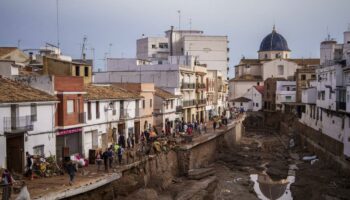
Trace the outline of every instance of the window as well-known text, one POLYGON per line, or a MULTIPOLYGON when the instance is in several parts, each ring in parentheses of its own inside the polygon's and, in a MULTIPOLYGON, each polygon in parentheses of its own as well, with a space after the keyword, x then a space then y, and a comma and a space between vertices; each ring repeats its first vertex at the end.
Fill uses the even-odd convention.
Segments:
POLYGON ((264 57, 266 60, 268 58, 267 54, 265 54, 264 57))
POLYGON ((288 85, 287 87, 287 91, 290 91, 290 87, 288 85))
POLYGON ((84 76, 87 77, 89 76, 89 67, 86 66, 84 69, 84 76))
POLYGON ((32 103, 31 106, 31 120, 32 122, 37 121, 37 105, 34 103, 32 103))
POLYGON ((152 99, 150 99, 150 106, 152 109, 152 99))
POLYGON ((278 68, 278 75, 283 75, 284 73, 284 66, 283 65, 279 65, 278 68))
POLYGON ((171 109, 173 109, 174 100, 171 100, 171 109))
POLYGON ((260 84, 260 82, 257 82, 257 86, 261 85, 260 84))
POLYGON ((91 102, 89 102, 87 103, 88 115, 88 120, 91 120, 92 116, 91 115, 91 102))
POLYGON ((280 58, 280 54, 278 52, 275 56, 276 58, 280 58))
POLYGON ((80 76, 80 67, 79 66, 75 66, 75 74, 76 76, 80 76))
POLYGON ((311 79, 316 79, 316 75, 314 74, 312 74, 311 77, 311 79))
POLYGON ((33 149, 33 154, 35 155, 44 156, 44 145, 37 145, 39 146, 34 146, 33 149))
POLYGON ((306 75, 304 74, 301 75, 301 80, 306 80, 306 75))
POLYGON ((164 48, 167 49, 168 47, 168 43, 159 43, 159 48, 163 48, 162 49, 164 48))
POLYGON ((256 107, 260 106, 258 105, 260 104, 256 103, 256 107))
POLYGON ((145 100, 143 100, 142 103, 142 107, 144 110, 145 106, 145 100))
POLYGON ((75 113, 74 112, 74 100, 67 100, 67 114, 75 113))
POLYGON ((152 44, 152 49, 156 49, 156 45, 154 44, 152 44))
POLYGON ((99 119, 100 117, 100 106, 99 101, 96 101, 96 119, 99 119))

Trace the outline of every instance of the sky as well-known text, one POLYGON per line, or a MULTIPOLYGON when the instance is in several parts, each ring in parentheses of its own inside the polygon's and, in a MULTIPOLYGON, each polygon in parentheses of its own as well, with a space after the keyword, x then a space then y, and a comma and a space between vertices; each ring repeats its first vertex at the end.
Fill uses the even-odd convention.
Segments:
MULTIPOLYGON (((230 52, 230 77, 233 77, 233 68, 243 56, 247 58, 257 58, 257 51, 263 38, 272 31, 272 26, 276 24, 276 30, 285 37, 292 52, 292 57, 299 58, 319 57, 319 43, 326 38, 328 33, 340 43, 343 39, 343 34, 350 26, 350 0, 58 0, 59 38, 62 53, 77 58, 81 58, 81 45, 85 35, 87 39, 87 57, 95 59, 95 69, 104 67, 105 53, 110 57, 119 57, 130 58, 136 56, 136 40, 142 36, 163 36, 165 31, 172 25, 178 28, 179 24, 179 17, 178 10, 181 10, 180 29, 190 29, 190 18, 192 29, 203 30, 206 35, 228 35, 230 52)), ((57 23, 56 0, 0 0, 0 46, 18 46, 22 49, 39 48, 48 43, 57 44, 57 23)))

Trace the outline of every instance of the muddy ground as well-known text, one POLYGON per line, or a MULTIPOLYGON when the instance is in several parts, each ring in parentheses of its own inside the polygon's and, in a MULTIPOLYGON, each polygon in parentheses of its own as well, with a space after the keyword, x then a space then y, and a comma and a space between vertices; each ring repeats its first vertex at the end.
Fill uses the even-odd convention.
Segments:
POLYGON ((212 165, 216 172, 214 176, 210 176, 199 180, 190 180, 185 177, 180 177, 173 180, 173 184, 163 191, 155 188, 145 188, 138 190, 130 195, 118 198, 127 200, 132 199, 159 199, 163 200, 178 199, 232 199, 249 200, 258 199, 253 188, 253 183, 250 179, 250 174, 259 174, 264 173, 270 176, 272 180, 276 181, 287 178, 288 174, 289 165, 293 164, 297 164, 295 183, 291 185, 293 199, 301 200, 308 199, 321 200, 350 199, 350 178, 341 175, 342 172, 336 170, 326 163, 321 159, 312 165, 307 161, 301 161, 302 157, 310 154, 297 145, 293 148, 289 148, 288 145, 291 136, 266 133, 253 133, 246 133, 242 139, 240 144, 230 149, 222 149, 218 154, 218 161, 212 165))

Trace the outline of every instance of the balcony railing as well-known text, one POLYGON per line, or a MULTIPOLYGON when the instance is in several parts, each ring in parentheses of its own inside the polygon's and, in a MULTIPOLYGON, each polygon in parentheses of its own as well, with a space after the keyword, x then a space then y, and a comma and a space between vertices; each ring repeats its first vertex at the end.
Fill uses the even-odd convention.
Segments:
POLYGON ((181 88, 182 89, 195 89, 195 83, 182 83, 181 88))
POLYGON ((196 88, 199 89, 205 89, 206 87, 204 83, 196 83, 196 88))
POLYGON ((218 90, 219 92, 223 92, 224 88, 224 86, 223 85, 219 85, 218 90))
POLYGON ((197 106, 200 105, 206 105, 206 99, 201 99, 197 100, 197 106))
POLYGON ((21 132, 32 131, 33 129, 32 116, 30 115, 26 115, 28 116, 12 117, 4 117, 4 132, 10 132, 8 133, 15 132, 21 132))
POLYGON ((130 113, 129 115, 130 111, 131 110, 125 109, 120 109, 120 119, 129 119, 130 117, 130 113))
POLYGON ((183 107, 187 107, 196 105, 196 101, 194 100, 185 100, 187 101, 183 101, 183 107))
POLYGON ((346 102, 342 102, 338 101, 336 103, 336 109, 339 110, 344 110, 345 112, 346 108, 346 102))
POLYGON ((86 123, 86 112, 82 112, 84 113, 79 113, 79 123, 86 123))
POLYGON ((176 106, 176 111, 177 113, 181 113, 183 108, 182 106, 176 106))

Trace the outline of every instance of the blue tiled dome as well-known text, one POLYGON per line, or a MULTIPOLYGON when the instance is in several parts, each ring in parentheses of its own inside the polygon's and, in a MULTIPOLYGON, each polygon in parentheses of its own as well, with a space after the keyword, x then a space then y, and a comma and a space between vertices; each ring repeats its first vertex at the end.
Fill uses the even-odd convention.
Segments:
POLYGON ((288 45, 286 39, 281 35, 274 30, 276 29, 273 29, 272 33, 271 33, 264 38, 261 43, 260 46, 259 52, 262 51, 290 51, 290 49, 288 47, 288 45))

